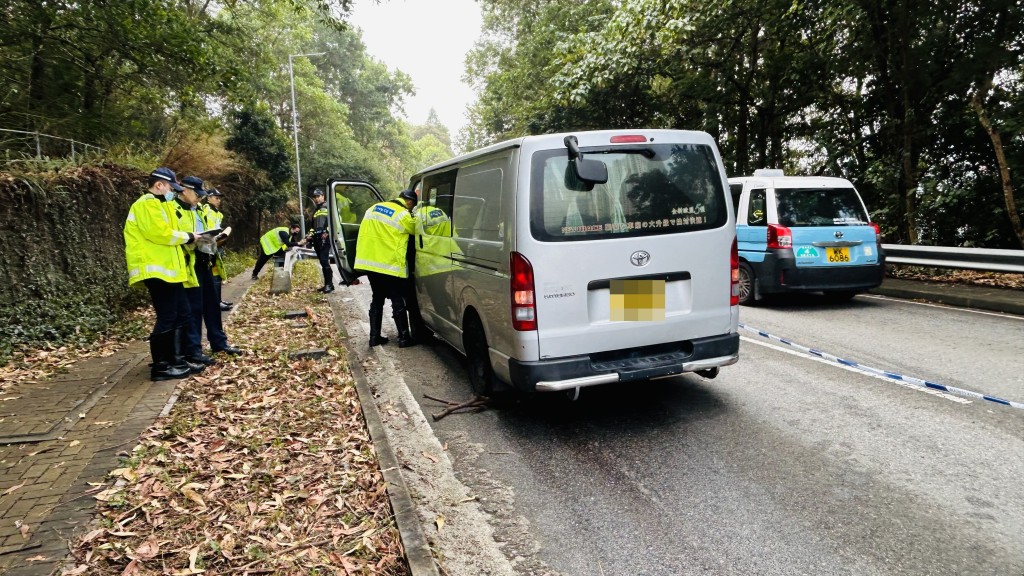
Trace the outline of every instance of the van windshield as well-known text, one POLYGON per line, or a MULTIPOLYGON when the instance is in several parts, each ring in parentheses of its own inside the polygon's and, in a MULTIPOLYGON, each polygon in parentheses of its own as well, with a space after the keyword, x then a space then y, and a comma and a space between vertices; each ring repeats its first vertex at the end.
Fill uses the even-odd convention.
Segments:
POLYGON ((651 144, 638 148, 583 149, 586 158, 604 162, 608 169, 608 181, 603 184, 594 184, 591 190, 574 178, 564 148, 535 152, 532 163, 530 212, 532 237, 542 241, 574 241, 678 233, 722 227, 728 220, 727 200, 713 151, 707 145, 651 144))
POLYGON ((869 220, 855 188, 814 188, 810 189, 794 188, 776 188, 775 192, 779 224, 785 226, 808 227, 866 225, 869 220))

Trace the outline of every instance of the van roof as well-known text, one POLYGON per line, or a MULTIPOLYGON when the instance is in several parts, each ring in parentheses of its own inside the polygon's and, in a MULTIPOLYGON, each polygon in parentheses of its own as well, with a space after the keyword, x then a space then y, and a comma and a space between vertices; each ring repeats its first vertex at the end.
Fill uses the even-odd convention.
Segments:
POLYGON ((845 187, 854 188, 853 184, 849 181, 842 178, 819 176, 788 176, 776 177, 745 176, 729 178, 729 184, 740 184, 748 182, 762 182, 766 187, 779 188, 826 188, 845 187))
MULTIPOLYGON (((610 137, 620 135, 645 135, 650 143, 680 142, 715 144, 709 133, 698 131, 655 129, 621 129, 617 130, 579 131, 527 136, 508 140, 466 153, 418 171, 415 176, 464 162, 475 157, 511 148, 525 147, 536 148, 563 148, 564 136, 573 135, 578 138, 580 147, 585 147, 610 143, 610 137)), ((637 146, 637 143, 622 143, 623 147, 637 146)))

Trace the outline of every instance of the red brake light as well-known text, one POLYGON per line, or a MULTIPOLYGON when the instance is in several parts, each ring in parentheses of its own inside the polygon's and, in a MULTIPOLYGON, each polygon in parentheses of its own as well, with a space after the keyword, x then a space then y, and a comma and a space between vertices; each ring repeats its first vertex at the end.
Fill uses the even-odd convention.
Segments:
POLYGON ((512 299, 511 306, 513 328, 518 331, 529 331, 537 329, 537 324, 534 285, 534 277, 531 263, 522 255, 517 252, 512 252, 510 258, 511 279, 510 277, 512 299))
POLYGON ((621 143, 639 143, 646 142, 647 138, 642 135, 619 135, 611 137, 610 142, 614 144, 621 143))
POLYGON ((730 264, 731 269, 730 296, 730 306, 739 306, 739 263, 737 238, 735 236, 731 247, 730 264))
POLYGON ((873 227, 875 231, 876 237, 876 243, 881 243, 880 230, 880 228, 878 224, 873 222, 869 222, 869 225, 873 227))
POLYGON ((791 231, 787 227, 775 224, 768 224, 767 243, 769 249, 791 249, 793 245, 791 231))

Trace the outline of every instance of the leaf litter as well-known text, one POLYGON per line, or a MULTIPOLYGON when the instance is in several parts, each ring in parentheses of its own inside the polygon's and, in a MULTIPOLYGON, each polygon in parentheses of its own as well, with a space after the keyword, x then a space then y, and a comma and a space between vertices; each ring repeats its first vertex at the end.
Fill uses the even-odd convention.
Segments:
POLYGON ((233 342, 249 352, 239 357, 222 357, 202 374, 181 381, 178 400, 171 412, 148 429, 96 497, 99 517, 95 528, 72 542, 72 552, 62 574, 342 574, 405 575, 408 571, 383 480, 344 353, 341 335, 335 326, 325 297, 313 291, 320 275, 312 260, 295 265, 292 293, 270 296, 264 279, 251 289, 226 326, 233 342), (321 360, 288 360, 289 351, 326 347, 330 354, 321 360), (282 314, 291 309, 306 309, 308 325, 298 332, 282 314))

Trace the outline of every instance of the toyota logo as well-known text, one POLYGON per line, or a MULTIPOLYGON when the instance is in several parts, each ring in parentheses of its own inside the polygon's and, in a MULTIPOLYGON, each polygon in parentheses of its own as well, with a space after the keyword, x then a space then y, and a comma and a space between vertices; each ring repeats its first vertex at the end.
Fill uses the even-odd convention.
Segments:
POLYGON ((834 234, 834 235, 836 239, 840 239, 843 238, 843 234, 844 235, 842 231, 836 231, 834 234))
POLYGON ((647 265, 651 260, 651 256, 648 252, 640 250, 635 252, 631 254, 630 259, 631 264, 637 267, 643 267, 647 265))

